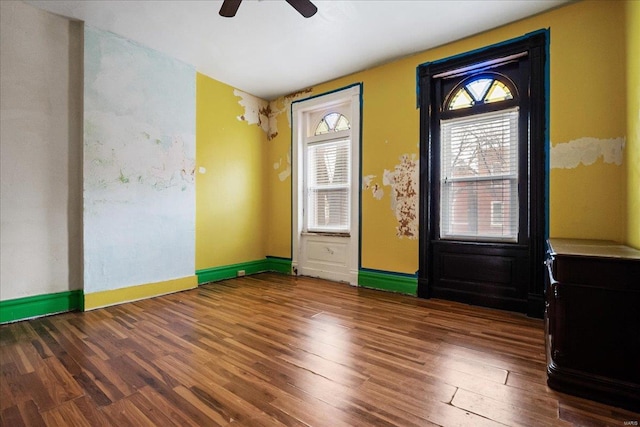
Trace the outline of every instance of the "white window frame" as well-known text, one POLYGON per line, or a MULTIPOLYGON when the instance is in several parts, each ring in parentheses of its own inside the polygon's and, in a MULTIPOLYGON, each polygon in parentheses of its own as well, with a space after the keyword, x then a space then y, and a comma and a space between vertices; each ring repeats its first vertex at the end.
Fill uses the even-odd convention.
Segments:
POLYGON ((351 224, 349 220, 351 216, 351 202, 347 207, 347 222, 346 227, 324 227, 310 223, 313 211, 310 206, 311 202, 309 196, 310 190, 316 189, 339 190, 346 190, 348 200, 351 200, 351 184, 352 180, 351 173, 351 148, 350 131, 338 131, 308 137, 304 138, 304 159, 305 169, 308 174, 303 183, 304 187, 304 194, 308 195, 304 199, 303 232, 346 234, 350 234, 351 228, 351 224), (322 145, 336 143, 345 142, 348 147, 348 179, 346 183, 330 185, 320 185, 312 186, 310 176, 311 169, 310 164, 310 150, 322 145))
MULTIPOLYGON (((518 242, 518 205, 518 150, 519 150, 517 117, 519 116, 519 108, 515 107, 488 113, 477 114, 481 118, 492 115, 498 115, 504 113, 516 113, 516 125, 510 129, 512 148, 516 153, 510 157, 514 164, 509 173, 497 174, 489 174, 451 178, 445 178, 445 167, 441 165, 441 174, 440 233, 440 239, 461 240, 514 242, 518 242), (511 181, 510 214, 513 234, 508 236, 486 235, 479 232, 462 234, 453 232, 452 227, 455 223, 449 220, 454 211, 450 198, 451 190, 447 188, 455 183, 467 182, 471 183, 483 181, 511 181)), ((475 115, 471 115, 460 118, 442 120, 439 127, 443 129, 444 122, 464 121, 469 122, 473 121, 475 115)), ((441 131, 441 140, 440 145, 442 162, 445 157, 445 152, 447 145, 444 140, 443 131, 441 131)), ((492 216, 489 224, 495 225, 492 216)), ((493 208, 490 213, 493 217, 493 208)))

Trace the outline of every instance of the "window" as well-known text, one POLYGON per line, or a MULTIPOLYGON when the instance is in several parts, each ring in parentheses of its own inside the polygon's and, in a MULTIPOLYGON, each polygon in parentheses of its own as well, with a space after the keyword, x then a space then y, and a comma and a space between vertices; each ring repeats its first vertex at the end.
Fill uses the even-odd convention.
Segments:
POLYGON ((313 137, 307 141, 307 210, 306 215, 307 231, 314 232, 346 233, 350 232, 351 164, 351 141, 347 138, 340 138, 344 132, 350 130, 350 123, 344 115, 332 112, 323 117, 316 127, 313 137))
POLYGON ((473 107, 479 105, 513 99, 513 92, 508 85, 496 78, 483 76, 467 80, 461 87, 454 89, 445 103, 445 110, 456 111, 455 116, 445 116, 441 121, 441 164, 440 189, 442 199, 440 221, 440 237, 450 239, 518 241, 518 130, 519 110, 517 106, 478 114, 473 107), (461 113, 460 109, 469 109, 461 113))
POLYGON ((513 94, 510 88, 503 82, 494 78, 477 78, 466 84, 453 93, 448 104, 447 109, 452 110, 456 110, 486 103, 490 103, 513 99, 513 94))
POLYGON ((316 127, 314 135, 320 135, 332 132, 342 131, 350 129, 350 124, 347 118, 343 115, 339 113, 333 112, 323 117, 316 127))
POLYGON ((481 237, 496 239, 516 240, 518 225, 517 209, 518 155, 518 109, 509 110, 446 120, 441 121, 442 131, 441 157, 442 161, 441 176, 442 211, 441 220, 441 237, 449 238, 464 237, 481 237), (512 209, 501 209, 501 219, 496 218, 497 211, 493 208, 495 202, 512 209), (497 223, 503 224, 501 228, 494 228, 497 223), (463 214, 467 220, 461 220, 463 214))

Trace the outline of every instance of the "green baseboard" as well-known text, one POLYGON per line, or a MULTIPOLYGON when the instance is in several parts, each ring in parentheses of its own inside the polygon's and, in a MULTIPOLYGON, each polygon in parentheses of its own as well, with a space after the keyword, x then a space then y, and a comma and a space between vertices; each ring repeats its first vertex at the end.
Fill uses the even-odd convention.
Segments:
MULTIPOLYGON (((287 274, 291 274, 291 259, 269 256, 265 259, 199 270, 196 271, 199 284, 229 279, 237 277, 239 271, 244 269, 245 275, 249 275, 269 271, 287 274)), ((415 276, 406 274, 365 269, 360 269, 358 276, 358 284, 359 286, 413 295, 417 295, 417 279, 415 276)))
POLYGON ((358 285, 364 287, 377 289, 396 292, 404 294, 417 295, 417 279, 415 276, 398 273, 364 269, 360 269, 358 276, 358 285))
POLYGON ((287 258, 275 257, 271 256, 267 256, 267 263, 268 271, 272 271, 281 273, 286 274, 291 274, 292 263, 291 259, 287 258))
POLYGON ((198 278, 198 284, 234 278, 238 276, 238 271, 243 270, 245 275, 249 275, 264 272, 271 271, 290 274, 291 270, 291 260, 289 259, 269 256, 264 259, 205 269, 197 270, 196 274, 198 278))
POLYGON ((0 301, 0 323, 6 323, 42 316, 77 310, 83 310, 83 291, 78 290, 33 296, 3 301, 0 301))

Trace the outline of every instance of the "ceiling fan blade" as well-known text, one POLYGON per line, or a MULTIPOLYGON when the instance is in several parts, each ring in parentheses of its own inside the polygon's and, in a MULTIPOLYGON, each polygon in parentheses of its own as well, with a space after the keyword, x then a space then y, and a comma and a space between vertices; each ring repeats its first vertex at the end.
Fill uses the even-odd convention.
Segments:
POLYGON ((317 11, 317 7, 309 0, 286 0, 291 6, 297 10, 300 14, 306 18, 313 16, 317 11))
POLYGON ((230 18, 235 16, 238 9, 242 0, 224 0, 224 1, 219 12, 220 17, 221 16, 230 18))

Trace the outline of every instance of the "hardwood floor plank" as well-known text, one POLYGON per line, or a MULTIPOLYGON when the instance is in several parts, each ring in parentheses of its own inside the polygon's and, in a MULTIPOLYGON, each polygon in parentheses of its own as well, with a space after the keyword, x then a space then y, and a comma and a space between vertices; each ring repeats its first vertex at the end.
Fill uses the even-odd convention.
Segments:
POLYGON ((0 367, 2 374, 0 377, 0 412, 17 404, 11 389, 11 385, 6 378, 8 374, 9 367, 3 363, 0 367))
POLYGON ((314 279, 267 273, 208 284, 183 292, 82 313, 70 313, 0 326, 0 422, 3 426, 36 425, 143 426, 147 425, 332 427, 337 426, 494 426, 498 425, 565 426, 573 425, 620 426, 640 419, 640 414, 556 392, 547 388, 543 322, 516 314, 439 300, 427 300, 314 279))
POLYGON ((42 382, 45 389, 48 390, 56 405, 63 403, 83 395, 83 391, 76 382, 74 378, 69 373, 56 358, 49 358, 44 361, 43 366, 39 367, 35 372, 37 376, 42 382))
POLYGON ((106 396, 110 402, 115 402, 131 392, 124 386, 125 393, 114 383, 120 384, 122 382, 119 376, 105 364, 111 360, 106 362, 96 356, 89 356, 82 361, 83 376, 82 377, 83 381, 90 381, 89 385, 92 387, 95 386, 97 390, 106 396))
POLYGON ((87 427, 94 427, 90 420, 86 418, 83 412, 75 405, 73 401, 68 401, 50 410, 43 413, 43 415, 47 425, 52 425, 87 427))
MULTIPOLYGON (((274 425, 276 424, 290 426, 304 426, 300 422, 286 413, 271 405, 271 404, 279 395, 286 394, 286 391, 270 383, 259 377, 251 375, 239 377, 234 375, 229 380, 224 386, 229 392, 253 406, 263 413, 254 416, 247 420, 242 421, 243 424, 249 424, 272 420, 274 425)), ((213 363, 207 365, 210 367, 213 363)))
POLYGON ((137 392, 127 397, 127 400, 139 410, 146 418, 150 420, 153 425, 158 426, 165 426, 172 425, 173 423, 172 419, 155 405, 146 397, 141 392, 137 392))
POLYGON ((185 400, 190 403, 209 419, 209 424, 219 426, 223 426, 233 422, 235 413, 230 411, 205 391, 194 385, 190 390, 183 386, 179 386, 175 388, 175 392, 185 400))
POLYGON ((507 379, 508 371, 491 365, 454 357, 447 355, 442 355, 437 362, 437 365, 439 369, 459 371, 489 381, 500 384, 505 384, 507 379))
POLYGON ((41 359, 46 359, 50 357, 53 357, 53 353, 51 351, 46 345, 40 338, 36 338, 36 339, 31 340, 31 344, 38 355, 41 359))
POLYGON ((25 423, 20 412, 19 408, 15 405, 3 409, 0 413, 0 420, 2 423, 2 425, 19 427, 21 426, 25 426, 25 423))
POLYGON ((113 382, 122 383, 124 392, 121 393, 127 396, 148 384, 146 380, 147 376, 150 374, 131 359, 128 354, 122 354, 111 358, 107 361, 108 367, 104 372, 112 374, 108 378, 114 378, 113 382))
MULTIPOLYGON (((30 326, 32 326, 34 330, 51 351, 54 357, 57 357, 64 366, 67 371, 73 376, 80 374, 82 370, 75 359, 66 350, 56 338, 52 334, 51 327, 51 323, 44 318, 33 320, 30 326)), ((80 354, 76 354, 76 357, 81 358, 80 354)))
POLYGON ((513 405, 511 400, 504 401, 487 397, 487 396, 461 389, 459 389, 456 393, 452 401, 452 405, 459 408, 485 417, 510 426, 547 426, 560 425, 557 420, 543 417, 540 413, 528 410, 519 405, 513 405))
POLYGON ((410 391, 400 395, 392 392, 385 388, 368 382, 363 389, 367 396, 371 396, 372 401, 376 402, 376 404, 384 404, 389 405, 401 411, 424 421, 425 425, 432 424, 443 426, 474 426, 485 427, 503 425, 496 422, 458 408, 451 405, 434 399, 430 396, 410 391))
POLYGON ((300 423, 311 426, 325 426, 346 427, 355 425, 351 417, 348 413, 334 407, 318 399, 312 398, 308 398, 304 400, 285 394, 277 398, 271 405, 277 408, 300 422, 300 423))
POLYGON ((109 420, 93 401, 92 399, 85 395, 77 398, 72 401, 72 403, 82 415, 91 427, 107 427, 111 425, 109 420))
POLYGON ((112 403, 112 401, 100 388, 87 374, 87 373, 83 371, 79 374, 72 376, 83 389, 86 394, 91 397, 95 405, 99 406, 99 407, 108 405, 112 403))
POLYGON ((20 394, 13 394, 19 404, 30 400, 34 401, 40 411, 44 411, 52 408, 56 406, 56 403, 51 395, 52 390, 47 389, 41 380, 35 372, 32 372, 15 378, 16 382, 11 386, 12 390, 20 390, 20 394))
MULTIPOLYGON (((189 420, 189 424, 200 426, 213 424, 214 420, 201 411, 200 409, 182 396, 177 390, 185 390, 186 388, 180 385, 174 388, 170 388, 162 382, 159 382, 150 377, 147 381, 149 385, 153 390, 153 393, 148 392, 147 396, 161 396, 162 399, 156 398, 163 402, 165 407, 173 414, 184 414, 184 418, 189 420)), ((184 393, 190 398, 190 394, 184 393)), ((145 388, 140 389, 145 391, 145 388)))
POLYGON ((40 427, 46 425, 43 419, 35 402, 31 400, 23 402, 18 405, 22 418, 27 426, 36 427, 40 427))
POLYGON ((34 366, 39 366, 40 358, 35 353, 35 349, 31 346, 27 344, 22 345, 16 345, 15 350, 15 355, 14 360, 20 372, 24 374, 29 373, 35 372, 36 368, 34 366), (34 353, 35 357, 29 357, 34 353))
POLYGON ((202 425, 197 423, 198 418, 193 418, 188 415, 192 408, 180 408, 162 395, 171 389, 162 384, 162 391, 160 393, 150 386, 144 387, 138 391, 156 410, 161 412, 171 420, 170 425, 187 426, 193 426, 198 427, 202 425))
POLYGON ((11 396, 10 400, 3 403, 3 406, 11 407, 16 405, 17 403, 32 400, 28 390, 26 389, 21 381, 21 375, 14 361, 5 361, 3 357, 3 362, 0 368, 2 371, 2 381, 0 384, 4 389, 2 393, 3 396, 11 396))
MULTIPOLYGON (((547 394, 551 392, 546 383, 546 369, 544 374, 537 373, 529 374, 523 374, 516 372, 509 372, 509 375, 507 379, 507 386, 527 390, 540 394, 547 394)), ((538 370, 543 371, 542 367, 538 370)))
POLYGON ((138 408, 130 399, 130 395, 120 400, 102 408, 102 412, 107 416, 112 425, 125 427, 129 426, 134 427, 148 426, 149 427, 156 426, 153 420, 147 417, 143 411, 138 408))
MULTIPOLYGON (((150 359, 144 359, 144 357, 136 352, 133 352, 126 355, 130 360, 129 363, 134 366, 137 366, 140 371, 144 373, 143 379, 147 378, 149 374, 170 388, 176 387, 179 383, 166 372, 153 365, 153 361, 150 359)), ((146 379, 145 383, 149 383, 146 379)))

